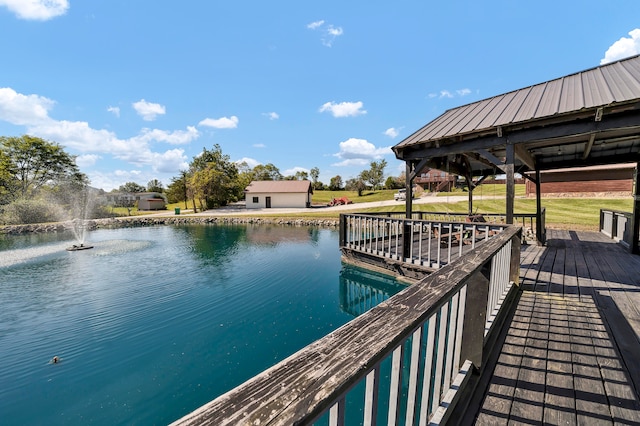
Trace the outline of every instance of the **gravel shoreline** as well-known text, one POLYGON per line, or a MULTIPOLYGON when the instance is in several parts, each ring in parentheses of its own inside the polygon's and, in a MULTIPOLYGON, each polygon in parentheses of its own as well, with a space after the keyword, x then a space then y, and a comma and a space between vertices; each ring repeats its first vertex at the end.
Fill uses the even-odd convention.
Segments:
MULTIPOLYGON (((114 218, 86 220, 83 225, 89 230, 166 225, 207 224, 221 224, 225 225, 238 224, 271 225, 335 228, 339 225, 338 219, 303 219, 281 218, 239 217, 209 216, 182 216, 168 217, 156 216, 152 217, 138 216, 139 217, 114 218)), ((0 234, 14 235, 34 233, 61 232, 71 230, 77 225, 79 221, 68 221, 64 222, 18 225, 7 225, 0 227, 0 234)))

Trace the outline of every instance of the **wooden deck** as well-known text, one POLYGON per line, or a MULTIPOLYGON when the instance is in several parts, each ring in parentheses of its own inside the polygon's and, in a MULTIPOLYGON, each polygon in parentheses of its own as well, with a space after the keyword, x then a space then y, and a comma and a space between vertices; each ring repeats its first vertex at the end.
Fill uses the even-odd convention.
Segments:
POLYGON ((504 336, 502 350, 492 361, 495 365, 492 376, 484 379, 484 395, 477 413, 468 413, 467 424, 490 425, 542 424, 565 425, 604 425, 609 424, 640 425, 640 257, 629 254, 625 249, 602 234, 568 231, 548 231, 547 247, 522 246, 521 286, 523 290, 504 336))

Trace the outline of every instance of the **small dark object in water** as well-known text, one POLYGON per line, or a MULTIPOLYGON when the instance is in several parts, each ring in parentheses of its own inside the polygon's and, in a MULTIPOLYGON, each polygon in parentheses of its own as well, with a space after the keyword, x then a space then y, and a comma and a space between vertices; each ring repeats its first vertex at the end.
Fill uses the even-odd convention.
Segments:
POLYGON ((95 246, 81 244, 79 245, 75 245, 75 244, 70 247, 66 248, 67 251, 76 251, 90 249, 94 247, 95 246))

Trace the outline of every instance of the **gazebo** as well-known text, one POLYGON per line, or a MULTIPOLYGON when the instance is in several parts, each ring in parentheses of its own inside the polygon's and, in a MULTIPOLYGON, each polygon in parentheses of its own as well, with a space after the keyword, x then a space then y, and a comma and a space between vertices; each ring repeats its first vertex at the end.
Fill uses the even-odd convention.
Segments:
MULTIPOLYGON (((418 173, 426 167, 430 167, 463 176, 469 186, 469 215, 473 210, 473 189, 487 177, 500 173, 506 174, 506 221, 513 224, 515 188, 515 174, 519 173, 536 184, 537 204, 537 234, 539 241, 543 231, 541 227, 540 172, 544 170, 636 162, 634 193, 631 252, 637 253, 640 228, 640 189, 638 183, 640 164, 640 55, 632 57, 448 110, 393 147, 396 157, 406 162, 406 187, 409 192, 418 173)), ((406 214, 409 219, 412 213, 412 198, 406 197, 406 214)))

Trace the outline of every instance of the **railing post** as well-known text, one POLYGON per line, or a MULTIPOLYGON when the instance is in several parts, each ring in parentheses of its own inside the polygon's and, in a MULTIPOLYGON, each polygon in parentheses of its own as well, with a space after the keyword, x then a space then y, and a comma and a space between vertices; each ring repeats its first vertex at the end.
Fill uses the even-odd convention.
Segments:
POLYGON ((513 283, 514 285, 519 286, 520 274, 521 250, 522 229, 521 228, 517 234, 513 236, 512 241, 510 262, 509 281, 513 283))
POLYGON ((481 368, 483 361, 483 351, 488 298, 489 290, 489 279, 491 268, 491 259, 482 268, 482 269, 473 274, 467 281, 467 290, 462 337, 461 355, 460 360, 470 360, 476 368, 481 368))
POLYGON ((346 221, 346 215, 344 214, 340 214, 339 219, 339 244, 340 248, 345 247, 346 245, 346 234, 347 230, 346 221))
POLYGON ((413 238, 412 235, 412 225, 410 221, 404 220, 402 222, 402 238, 403 236, 402 252, 399 260, 403 260, 409 257, 411 252, 411 247, 413 238))

